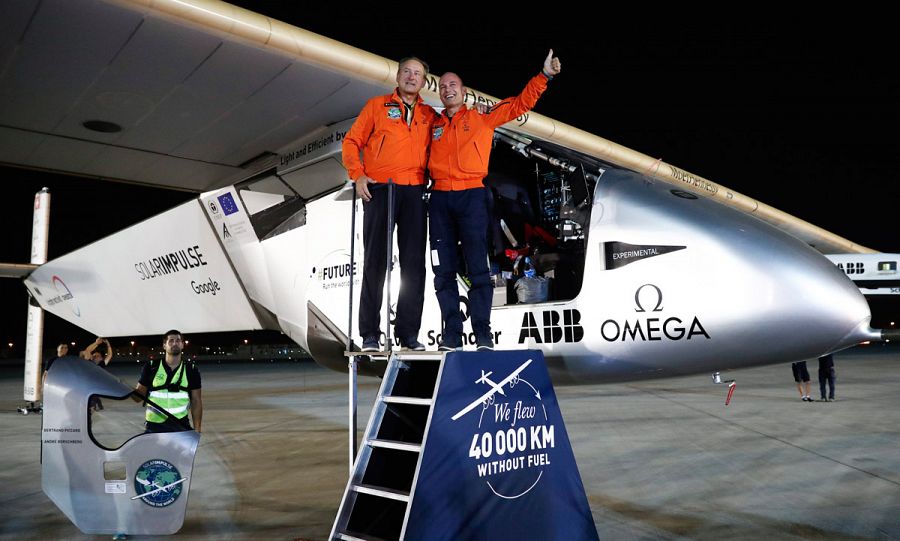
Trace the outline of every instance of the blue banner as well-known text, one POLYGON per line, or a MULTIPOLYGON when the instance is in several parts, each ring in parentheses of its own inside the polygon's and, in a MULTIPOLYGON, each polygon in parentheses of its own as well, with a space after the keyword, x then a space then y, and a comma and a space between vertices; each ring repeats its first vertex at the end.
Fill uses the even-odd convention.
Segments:
POLYGON ((454 352, 447 355, 442 371, 431 420, 426 436, 422 463, 412 497, 412 505, 404 539, 414 541, 519 539, 524 540, 597 540, 598 536, 551 382, 541 352, 528 350, 490 352, 454 352))

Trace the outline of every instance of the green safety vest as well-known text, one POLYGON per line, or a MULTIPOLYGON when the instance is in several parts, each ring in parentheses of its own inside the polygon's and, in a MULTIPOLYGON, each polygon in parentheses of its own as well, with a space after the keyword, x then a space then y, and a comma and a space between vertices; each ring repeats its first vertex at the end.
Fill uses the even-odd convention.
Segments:
MULTIPOLYGON (((156 404, 178 419, 187 418, 190 401, 190 396, 188 390, 188 380, 185 368, 186 361, 182 361, 179 366, 172 375, 171 380, 167 379, 167 373, 163 364, 165 360, 160 360, 150 388, 148 397, 156 404)), ((146 411, 146 420, 150 422, 161 423, 166 421, 168 417, 162 412, 148 404, 146 411)))

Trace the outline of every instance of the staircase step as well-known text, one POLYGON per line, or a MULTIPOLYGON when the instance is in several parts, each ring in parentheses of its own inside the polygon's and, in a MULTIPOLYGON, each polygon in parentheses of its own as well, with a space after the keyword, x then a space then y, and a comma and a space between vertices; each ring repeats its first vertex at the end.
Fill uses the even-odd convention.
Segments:
POLYGON ((357 485, 352 485, 352 490, 357 492, 394 500, 406 502, 408 503, 409 499, 409 492, 370 485, 361 484, 357 485))
POLYGON ((413 405, 428 406, 432 406, 432 399, 428 398, 421 398, 402 396, 382 396, 382 401, 386 403, 406 404, 413 405))
POLYGON ((385 448, 406 451, 418 453, 421 452, 421 444, 414 444, 391 440, 372 439, 365 442, 372 447, 385 448))
POLYGON ((381 538, 369 535, 352 532, 340 532, 336 534, 335 538, 344 541, 387 541, 381 538))
POLYGON ((365 356, 380 359, 385 359, 394 356, 400 360, 407 361, 425 361, 440 362, 445 352, 437 351, 399 351, 395 350, 391 352, 385 351, 368 352, 352 351, 344 351, 344 357, 350 357, 355 356, 360 357, 365 356))

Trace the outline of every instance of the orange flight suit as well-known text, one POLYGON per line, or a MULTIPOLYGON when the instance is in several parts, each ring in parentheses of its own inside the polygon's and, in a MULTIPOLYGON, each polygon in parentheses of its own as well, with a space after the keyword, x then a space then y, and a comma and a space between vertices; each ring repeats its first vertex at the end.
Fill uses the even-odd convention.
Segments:
POLYGON ((433 189, 440 191, 455 191, 483 187, 482 180, 487 174, 494 129, 532 109, 541 95, 547 88, 547 77, 541 73, 530 80, 519 96, 505 99, 493 106, 489 113, 481 115, 463 105, 451 119, 444 114, 432 126, 432 138, 428 169, 434 181, 433 189))
POLYGON ((437 116, 436 112, 418 96, 411 122, 408 126, 405 117, 405 106, 395 89, 392 94, 374 97, 368 101, 344 139, 342 148, 343 162, 351 179, 355 181, 363 174, 380 183, 386 183, 391 178, 396 185, 421 185, 425 183, 424 170, 427 163, 429 137, 431 136, 431 127, 437 116))

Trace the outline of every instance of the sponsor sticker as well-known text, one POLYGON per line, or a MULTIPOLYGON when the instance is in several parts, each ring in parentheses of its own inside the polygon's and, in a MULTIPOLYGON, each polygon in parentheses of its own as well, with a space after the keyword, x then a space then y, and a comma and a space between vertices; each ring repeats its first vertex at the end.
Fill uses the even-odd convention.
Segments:
POLYGON ((238 207, 233 197, 232 193, 228 192, 217 197, 222 210, 226 216, 236 213, 239 211, 238 207))
POLYGON ((126 483, 122 482, 106 482, 105 485, 105 493, 112 494, 126 494, 126 483))

